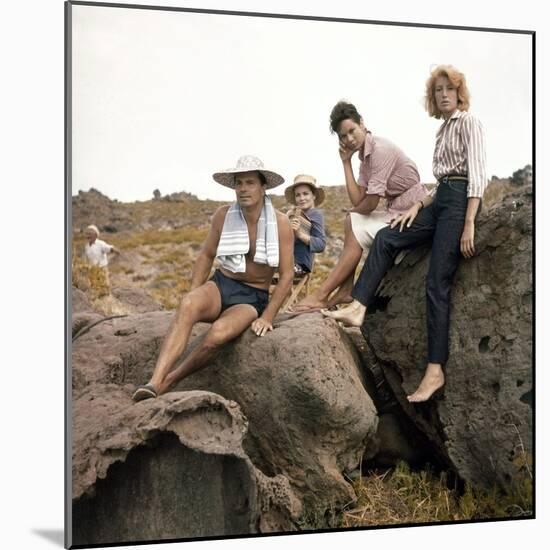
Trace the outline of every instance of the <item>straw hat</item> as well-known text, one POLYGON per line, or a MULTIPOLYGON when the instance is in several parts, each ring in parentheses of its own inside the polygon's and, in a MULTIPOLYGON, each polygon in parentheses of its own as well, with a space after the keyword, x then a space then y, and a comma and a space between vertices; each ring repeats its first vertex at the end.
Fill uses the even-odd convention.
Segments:
POLYGON ((284 182, 284 178, 275 172, 265 169, 262 161, 257 157, 250 155, 244 155, 238 159, 236 167, 220 171, 213 174, 213 179, 218 183, 232 189, 235 189, 235 179, 234 175, 237 173, 253 171, 258 171, 262 173, 266 180, 265 188, 270 189, 276 187, 284 182))
POLYGON ((310 175, 300 174, 295 177, 293 185, 289 186, 285 191, 285 197, 287 201, 292 204, 296 205, 294 191, 297 186, 305 184, 311 187, 315 197, 315 206, 320 206, 323 202, 325 198, 325 192, 321 187, 317 187, 316 182, 316 178, 310 175))

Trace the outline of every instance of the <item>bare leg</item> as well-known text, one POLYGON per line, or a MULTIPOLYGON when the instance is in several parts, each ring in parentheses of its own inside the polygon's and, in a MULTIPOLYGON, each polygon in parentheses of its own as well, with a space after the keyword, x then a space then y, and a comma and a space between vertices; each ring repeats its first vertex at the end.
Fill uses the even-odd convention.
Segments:
POLYGON ((336 311, 321 310, 321 313, 325 316, 332 318, 343 323, 347 326, 353 326, 360 327, 363 323, 367 308, 355 299, 350 306, 336 311))
POLYGON ((433 394, 436 391, 444 385, 445 381, 442 365, 437 363, 428 363, 425 374, 419 386, 415 392, 406 398, 411 402, 423 402, 428 400, 433 394))
POLYGON ((169 372, 158 388, 158 395, 163 394, 179 381, 192 373, 201 369, 210 363, 222 349, 223 345, 239 336, 258 316, 256 309, 247 303, 229 307, 213 324, 203 340, 177 368, 169 372))
POLYGON ((351 294, 353 288, 354 280, 354 271, 340 286, 332 296, 328 299, 327 306, 328 308, 344 303, 349 303, 353 302, 353 298, 351 294))
POLYGON ((318 289, 313 292, 293 308, 293 311, 299 312, 314 308, 320 308, 327 307, 329 295, 339 286, 345 282, 351 277, 353 283, 353 275, 361 257, 363 251, 360 245, 356 239, 351 228, 351 220, 349 214, 345 221, 345 230, 344 247, 337 263, 327 278, 318 289))
POLYGON ((212 282, 207 282, 183 297, 167 335, 162 345, 152 377, 149 383, 158 391, 164 381, 167 374, 172 368, 185 349, 193 326, 197 322, 202 321, 211 322, 217 318, 221 309, 221 298, 217 286, 212 282))

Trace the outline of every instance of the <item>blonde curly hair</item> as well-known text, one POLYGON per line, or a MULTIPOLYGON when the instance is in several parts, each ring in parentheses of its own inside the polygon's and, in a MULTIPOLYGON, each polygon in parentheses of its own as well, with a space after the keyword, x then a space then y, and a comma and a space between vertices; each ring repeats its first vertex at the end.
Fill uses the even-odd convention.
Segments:
POLYGON ((448 78, 449 80, 457 89, 458 109, 462 111, 468 111, 470 104, 470 94, 466 84, 466 80, 464 74, 451 65, 439 65, 432 70, 429 78, 426 83, 426 88, 424 102, 429 115, 438 119, 443 116, 441 112, 437 107, 435 99, 435 82, 438 77, 443 76, 448 78))

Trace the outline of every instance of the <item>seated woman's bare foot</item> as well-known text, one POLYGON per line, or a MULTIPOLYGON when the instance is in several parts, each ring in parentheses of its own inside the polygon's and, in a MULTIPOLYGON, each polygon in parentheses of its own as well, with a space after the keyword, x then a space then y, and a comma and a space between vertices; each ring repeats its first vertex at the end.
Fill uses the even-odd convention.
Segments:
POLYGON ((350 290, 346 289, 339 288, 335 294, 328 299, 327 305, 327 309, 337 305, 346 303, 347 304, 352 303, 354 300, 352 296, 350 290))
POLYGON ((441 365, 432 363, 429 363, 424 376, 419 386, 415 392, 407 397, 408 401, 413 403, 426 401, 439 389, 444 385, 445 381, 444 374, 441 365))
POLYGON ((345 325, 359 327, 363 323, 366 311, 366 307, 357 301, 353 301, 350 306, 335 311, 331 311, 323 309, 321 312, 324 316, 329 317, 341 322, 345 325))
POLYGON ((327 300, 325 299, 318 298, 315 294, 311 294, 292 307, 290 310, 292 312, 304 312, 312 310, 317 311, 323 308, 327 307, 327 300))

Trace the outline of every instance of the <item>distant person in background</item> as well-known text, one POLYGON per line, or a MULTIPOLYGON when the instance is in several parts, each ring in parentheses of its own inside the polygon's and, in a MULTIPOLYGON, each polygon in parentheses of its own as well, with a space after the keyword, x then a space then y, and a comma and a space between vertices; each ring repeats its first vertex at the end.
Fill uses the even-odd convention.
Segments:
POLYGON ((312 293, 291 310, 297 313, 306 313, 352 301, 351 293, 353 286, 355 270, 360 261, 363 251, 368 254, 376 233, 389 224, 392 219, 407 211, 413 204, 427 195, 426 189, 420 182, 416 165, 400 148, 385 138, 373 135, 366 127, 362 118, 353 104, 341 100, 334 107, 330 115, 330 131, 337 134, 339 141, 339 155, 343 165, 347 192, 353 206, 345 221, 344 246, 338 262, 325 281, 312 293), (360 163, 358 180, 354 175, 351 160, 356 152, 359 157, 360 163), (377 210, 381 197, 387 200, 385 210, 377 210), (330 294, 338 288, 337 292, 329 298, 330 294))
POLYGON ((324 251, 326 243, 323 212, 316 207, 321 205, 325 197, 324 190, 316 185, 316 178, 310 175, 301 174, 295 177, 293 184, 285 190, 285 197, 288 203, 295 207, 289 210, 288 214, 294 235, 294 269, 296 276, 311 272, 313 267, 313 255, 324 251))
POLYGON ((108 270, 108 254, 112 253, 120 255, 120 251, 115 247, 98 238, 100 233, 96 225, 89 225, 85 231, 87 242, 85 246, 84 252, 86 260, 93 266, 97 266, 103 269, 106 279, 106 283, 110 286, 108 270))
POLYGON ((236 167, 215 173, 212 178, 218 183, 235 190, 236 202, 218 208, 212 218, 211 227, 193 269, 191 291, 184 296, 161 348, 151 379, 148 383, 137 387, 133 395, 135 401, 154 398, 167 392, 180 380, 210 364, 227 343, 236 338, 249 327, 260 338, 273 329, 273 320, 292 286, 293 274, 293 234, 287 216, 275 209, 266 191, 284 183, 284 178, 275 172, 265 169, 260 159, 246 154, 238 159, 236 167), (180 364, 176 363, 186 348, 193 326, 198 322, 212 323, 205 337, 180 364), (269 289, 275 270, 279 272, 278 282, 270 298, 269 289), (220 263, 213 276, 209 278, 214 259, 220 263))
POLYGON ((394 220, 391 225, 378 233, 353 291, 357 306, 333 313, 333 317, 349 325, 361 326, 368 306, 380 282, 400 250, 431 242, 432 249, 426 285, 428 350, 427 365, 424 376, 417 390, 407 397, 410 402, 427 401, 445 382, 443 367, 448 361, 450 304, 452 282, 461 257, 468 259, 474 256, 475 220, 487 182, 485 162, 485 145, 482 124, 469 113, 470 96, 464 75, 451 65, 439 65, 432 71, 426 83, 425 107, 430 117, 444 120, 437 131, 433 159, 433 172, 438 184, 433 194, 418 201, 406 212, 394 220))

